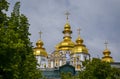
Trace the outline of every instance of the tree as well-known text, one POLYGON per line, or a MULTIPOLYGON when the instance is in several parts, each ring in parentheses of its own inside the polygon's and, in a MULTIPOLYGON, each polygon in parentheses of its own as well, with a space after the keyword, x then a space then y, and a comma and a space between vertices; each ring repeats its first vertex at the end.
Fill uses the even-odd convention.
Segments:
POLYGON ((4 75, 2 75, 4 79, 38 79, 42 76, 40 71, 36 68, 37 62, 33 54, 32 44, 31 43, 29 37, 30 34, 28 30, 29 30, 29 24, 27 18, 22 13, 21 15, 19 10, 20 6, 20 2, 17 2, 14 7, 14 9, 12 13, 11 14, 11 18, 10 16, 8 22, 7 20, 7 25, 8 26, 4 25, 5 26, 2 30, 4 34, 0 37, 2 37, 2 41, 0 41, 1 48, 0 46, 0 48, 1 56, 3 55, 3 57, 4 61, 0 62, 2 64, 1 67, 2 72, 3 70, 4 75))
POLYGON ((2 51, 3 45, 3 39, 1 38, 4 38, 5 31, 4 33, 5 29, 5 25, 6 27, 7 25, 8 18, 5 12, 9 9, 8 8, 9 3, 5 0, 0 0, 0 78, 3 76, 4 72, 4 67, 6 67, 6 64, 4 64, 8 62, 4 60, 6 60, 5 57, 6 56, 3 50, 2 51))
POLYGON ((61 73, 61 79, 74 79, 75 75, 74 77, 70 72, 66 73, 61 73))
POLYGON ((120 71, 118 69, 114 68, 113 69, 110 65, 110 63, 103 62, 99 59, 94 59, 90 62, 87 62, 86 66, 85 64, 85 69, 84 70, 79 72, 78 78, 83 79, 117 79, 115 75, 117 74, 115 73, 120 73, 120 71))
POLYGON ((9 3, 5 0, 0 0, 0 29, 5 23, 7 18, 5 12, 6 10, 7 12, 8 8, 9 3))

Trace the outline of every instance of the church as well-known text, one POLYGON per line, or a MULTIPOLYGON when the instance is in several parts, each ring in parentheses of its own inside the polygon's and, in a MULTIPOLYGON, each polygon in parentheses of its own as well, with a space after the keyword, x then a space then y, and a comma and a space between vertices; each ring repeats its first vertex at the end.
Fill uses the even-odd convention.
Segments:
MULTIPOLYGON (((34 49, 34 54, 36 58, 39 65, 38 68, 40 68, 42 70, 46 70, 59 69, 59 67, 64 66, 62 65, 68 64, 74 67, 75 69, 75 71, 79 71, 83 69, 83 67, 82 62, 86 60, 91 60, 90 54, 87 47, 84 43, 84 41, 82 37, 80 35, 80 29, 78 29, 78 35, 75 41, 72 40, 72 29, 68 20, 69 13, 67 11, 66 16, 66 20, 67 20, 63 28, 63 31, 62 32, 64 36, 63 37, 62 41, 60 42, 56 45, 55 46, 55 50, 53 52, 47 53, 44 47, 44 43, 41 39, 41 32, 39 32, 40 34, 40 38, 36 43, 36 47, 34 49)), ((104 51, 103 49, 103 57, 100 59, 103 61, 112 63, 113 62, 114 62, 113 58, 110 55, 111 53, 107 46, 107 42, 105 42, 106 47, 104 51)))

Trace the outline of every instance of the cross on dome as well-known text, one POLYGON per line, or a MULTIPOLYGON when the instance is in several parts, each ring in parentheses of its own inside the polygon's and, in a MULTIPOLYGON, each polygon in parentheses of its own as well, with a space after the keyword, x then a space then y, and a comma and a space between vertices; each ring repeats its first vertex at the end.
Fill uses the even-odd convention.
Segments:
POLYGON ((107 50, 108 44, 108 42, 106 40, 105 43, 104 43, 107 50))
POLYGON ((39 32, 40 38, 41 39, 42 32, 41 31, 39 32))
POLYGON ((81 29, 79 27, 77 30, 78 32, 79 37, 80 35, 80 33, 81 29))
POLYGON ((69 18, 67 17, 71 14, 67 11, 65 14, 66 16, 67 22, 69 18))

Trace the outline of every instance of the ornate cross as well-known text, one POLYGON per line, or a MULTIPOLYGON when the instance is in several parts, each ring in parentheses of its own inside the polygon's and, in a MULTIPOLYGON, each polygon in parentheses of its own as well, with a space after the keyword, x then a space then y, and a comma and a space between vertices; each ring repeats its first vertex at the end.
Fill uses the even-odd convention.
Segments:
POLYGON ((65 14, 67 18, 66 18, 68 21, 68 16, 71 14, 67 11, 65 14))
POLYGON ((104 43, 107 50, 108 42, 106 40, 105 43, 104 43))
POLYGON ((80 33, 81 29, 79 28, 76 30, 78 31, 78 35, 80 35, 80 33))

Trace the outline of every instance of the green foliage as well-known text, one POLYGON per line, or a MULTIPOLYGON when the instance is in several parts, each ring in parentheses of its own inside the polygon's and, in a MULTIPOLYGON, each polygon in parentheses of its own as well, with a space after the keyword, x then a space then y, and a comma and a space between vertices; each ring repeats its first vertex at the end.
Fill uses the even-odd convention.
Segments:
POLYGON ((117 79, 116 76, 117 78, 116 74, 117 72, 117 74, 120 73, 120 71, 118 69, 114 68, 113 69, 110 65, 110 63, 103 62, 99 59, 93 59, 93 60, 85 65, 85 69, 84 70, 79 72, 78 78, 81 79, 117 79))
POLYGON ((0 0, 0 12, 3 10, 8 10, 8 2, 5 0, 0 0))
MULTIPOLYGON (((0 59, 0 76, 3 76, 0 78, 7 79, 38 79, 42 77, 41 72, 36 68, 37 62, 33 54, 32 45, 29 38, 30 33, 28 32, 29 28, 29 24, 27 18, 22 14, 20 14, 19 10, 20 6, 20 2, 17 2, 14 7, 14 9, 12 13, 11 12, 11 17, 9 17, 9 20, 7 16, 2 19, 3 22, 7 22, 5 23, 0 23, 0 25, 2 25, 0 29, 0 59)), ((4 1, 6 2, 8 1, 3 0, 2 4, 1 2, 0 5, 1 7, 3 3, 4 5, 4 1)), ((7 3, 5 8, 3 4, 3 9, 1 9, 1 10, 5 9, 6 11, 7 3)), ((1 12, 0 14, 2 14, 1 12)), ((6 15, 5 13, 4 15, 6 15)))
POLYGON ((61 73, 61 79, 74 79, 75 75, 74 77, 70 72, 66 73, 61 73))
POLYGON ((5 13, 4 12, 8 10, 8 7, 9 3, 5 0, 0 0, 0 28, 4 26, 2 25, 5 25, 7 18, 5 13))

